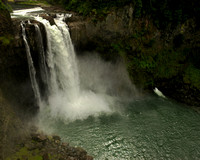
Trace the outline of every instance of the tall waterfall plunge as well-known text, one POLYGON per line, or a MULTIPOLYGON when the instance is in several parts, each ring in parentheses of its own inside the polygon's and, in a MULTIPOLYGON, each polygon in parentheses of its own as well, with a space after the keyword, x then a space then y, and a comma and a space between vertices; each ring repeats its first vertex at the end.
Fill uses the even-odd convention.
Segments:
POLYGON ((34 23, 35 29, 38 52, 38 65, 37 70, 34 68, 37 63, 31 59, 31 52, 25 30, 24 25, 22 25, 22 34, 25 44, 32 86, 35 93, 36 97, 42 96, 40 106, 40 112, 38 116, 40 129, 61 136, 63 141, 66 141, 75 146, 80 146, 84 148, 97 159, 194 159, 200 159, 200 143, 199 139, 200 131, 200 115, 189 108, 170 100, 148 95, 136 100, 134 98, 138 92, 134 88, 129 79, 125 68, 122 63, 113 64, 102 60, 94 53, 75 56, 68 33, 66 24, 62 22, 60 18, 54 21, 58 24, 50 27, 49 22, 38 17, 34 18, 43 23, 46 29, 48 41, 43 41, 41 32, 39 27, 34 23), (46 94, 47 98, 43 99, 43 94, 40 94, 41 87, 38 87, 37 76, 39 76, 46 86, 46 94), (103 112, 110 113, 113 111, 119 111, 117 114, 101 115, 97 118, 87 117, 91 115, 98 115, 103 112), (82 121, 73 121, 77 119, 86 119, 82 121), (127 102, 126 100, 127 96, 131 98, 127 102), (42 43, 48 42, 48 46, 42 43), (67 123, 71 120, 74 123, 67 123), (63 51, 59 51, 62 47, 63 51), (70 68, 65 67, 70 65, 70 68), (69 52, 64 51, 69 50, 69 52))
POLYGON ((29 73, 31 81, 32 87, 35 97, 36 101, 37 99, 37 104, 41 104, 41 98, 39 89, 38 84, 36 78, 36 72, 33 62, 30 51, 30 48, 28 44, 25 30, 24 24, 22 21, 21 25, 22 31, 22 35, 24 42, 27 55, 27 59, 29 68, 29 73))
POLYGON ((49 21, 40 17, 35 17, 35 19, 42 23, 45 27, 47 36, 47 47, 46 60, 47 66, 49 69, 49 73, 47 82, 48 86, 48 90, 50 95, 54 95, 58 93, 59 92, 63 92, 68 99, 69 100, 75 99, 78 97, 79 91, 79 81, 78 72, 75 55, 73 47, 67 26, 63 21, 58 18, 54 19, 56 23, 56 25, 50 25, 49 21))
MULTIPOLYGON (((111 106, 116 99, 103 93, 97 93, 91 90, 80 86, 79 74, 76 56, 74 50, 73 44, 72 44, 69 32, 68 27, 64 21, 63 23, 63 18, 61 15, 54 19, 56 25, 50 25, 49 21, 40 17, 34 17, 34 19, 40 22, 44 25, 46 31, 47 43, 47 48, 45 54, 40 28, 34 23, 36 33, 37 45, 39 49, 39 59, 40 71, 42 80, 46 85, 47 100, 39 100, 40 112, 42 114, 47 113, 52 117, 66 120, 67 121, 72 121, 78 119, 84 119, 91 115, 95 116, 101 114, 102 112, 107 113, 112 112, 111 106)), ((37 99, 40 99, 39 91, 38 86, 36 79, 36 74, 31 74, 33 69, 35 70, 33 62, 29 64, 29 68, 30 76, 32 84, 33 89, 37 99)), ((29 48, 25 35, 25 29, 23 26, 23 35, 25 43, 29 48)), ((31 59, 30 49, 27 49, 27 54, 31 59)))
MULTIPOLYGON (((30 14, 30 17, 43 24, 46 31, 46 44, 43 44, 43 39, 42 34, 38 25, 29 23, 29 25, 33 25, 35 29, 36 46, 38 51, 38 60, 40 72, 36 73, 35 65, 32 59, 27 39, 24 25, 22 25, 22 33, 26 48, 29 67, 30 76, 34 93, 40 107, 39 120, 52 118, 64 120, 66 122, 73 121, 77 119, 84 119, 90 116, 97 116, 103 113, 113 113, 117 107, 120 107, 120 103, 126 98, 128 97, 132 99, 136 92, 134 87, 131 83, 126 70, 122 63, 111 64, 102 60, 94 53, 83 56, 76 57, 76 56, 69 32, 68 27, 64 21, 64 15, 57 15, 57 18, 54 18, 55 25, 51 25, 49 21, 41 17, 30 14), (36 82, 39 78, 45 87, 39 88, 42 86, 36 82)), ((20 13, 18 10, 17 15, 13 12, 13 16, 18 16, 20 13)), ((23 9, 21 13, 24 13, 23 9)))

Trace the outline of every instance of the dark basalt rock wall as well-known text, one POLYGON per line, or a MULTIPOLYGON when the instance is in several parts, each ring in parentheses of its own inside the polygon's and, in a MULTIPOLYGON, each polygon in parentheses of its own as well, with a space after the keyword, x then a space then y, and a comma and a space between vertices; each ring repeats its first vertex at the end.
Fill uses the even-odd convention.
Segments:
POLYGON ((3 159, 15 150, 15 146, 22 138, 26 134, 20 134, 23 128, 23 124, 18 116, 15 111, 18 105, 14 104, 21 99, 23 99, 25 94, 20 94, 23 92, 19 85, 24 80, 19 74, 26 74, 26 70, 23 70, 23 65, 26 61, 24 63, 23 56, 16 55, 14 51, 13 46, 14 36, 13 38, 14 31, 9 12, 6 10, 0 10, 0 159, 4 160, 3 159))
MULTIPOLYGON (((191 19, 173 28, 169 25, 165 30, 159 30, 153 23, 150 17, 134 18, 134 7, 130 5, 120 9, 111 12, 102 20, 94 19, 94 17, 82 17, 74 13, 72 17, 66 20, 69 26, 72 40, 78 53, 85 51, 97 51, 106 60, 116 61, 114 59, 121 58, 126 64, 132 81, 139 87, 152 90, 154 87, 158 87, 164 94, 177 100, 191 105, 200 106, 200 83, 197 81, 200 80, 199 61, 199 44, 200 39, 199 35, 200 31, 197 26, 195 20, 191 19)), ((9 88, 15 96, 13 97, 19 97, 18 101, 25 106, 34 106, 33 93, 30 82, 26 54, 23 41, 21 35, 20 21, 14 19, 13 22, 14 30, 12 30, 11 23, 1 21, 1 22, 6 29, 1 28, 2 31, 5 30, 10 33, 14 33, 13 42, 7 46, 1 46, 1 53, 0 70, 2 74, 1 79, 2 88, 9 88), (19 86, 17 90, 15 86, 19 86), (16 95, 24 95, 20 97, 16 95)), ((39 75, 38 54, 38 50, 35 38, 35 29, 33 25, 26 24, 26 31, 35 67, 37 70, 40 87, 43 88, 44 86, 39 75)), ((37 22, 33 22, 39 25, 43 35, 44 44, 46 44, 45 30, 42 24, 37 22)), ((53 15, 45 18, 50 19, 53 25, 53 15)))
POLYGON ((120 9, 110 12, 103 20, 96 19, 93 17, 82 17, 74 13, 73 16, 65 21, 69 26, 72 40, 78 53, 85 51, 97 51, 104 59, 114 61, 116 57, 121 59, 125 62, 132 81, 140 88, 153 90, 154 87, 158 87, 166 96, 173 98, 181 102, 196 106, 200 106, 200 83, 196 81, 200 81, 200 69, 199 65, 200 59, 199 52, 200 30, 195 20, 193 19, 189 19, 182 24, 173 27, 169 24, 165 30, 158 29, 154 24, 150 16, 139 18, 134 18, 134 7, 130 5, 120 9))
MULTIPOLYGON (((1 84, 0 85, 5 95, 14 103, 20 104, 20 108, 24 111, 30 112, 37 111, 38 107, 34 98, 34 94, 32 88, 30 79, 26 52, 22 36, 21 29, 21 20, 17 19, 13 19, 9 26, 11 30, 12 39, 9 45, 5 46, 2 46, 1 51, 1 61, 0 68, 1 76, 0 80, 1 84)), ((32 24, 28 24, 26 20, 26 32, 31 52, 34 65, 37 71, 37 75, 39 84, 41 84, 41 89, 43 86, 39 71, 39 51, 37 45, 36 33, 34 24, 36 24, 40 27, 42 34, 44 42, 44 48, 46 48, 46 34, 44 26, 40 23, 36 21, 31 21, 32 24)))
MULTIPOLYGON (((0 37, 4 37, 0 41, 0 160, 9 159, 52 159, 50 158, 59 159, 92 160, 93 158, 87 154, 87 153, 84 149, 77 147, 72 147, 67 143, 63 143, 59 136, 48 136, 38 131, 38 129, 26 123, 31 122, 31 118, 37 110, 37 106, 35 102, 34 96, 29 76, 27 58, 24 43, 21 34, 21 25, 20 27, 21 20, 16 19, 11 21, 9 12, 5 12, 0 12, 0 37)), ((35 67, 39 76, 39 53, 37 45, 36 32, 33 24, 37 24, 41 30, 44 44, 46 44, 46 34, 44 26, 40 23, 36 21, 31 21, 32 24, 26 24, 26 32, 31 52, 35 67)), ((42 81, 40 76, 37 81, 42 81)), ((46 45, 43 46, 46 50, 46 45)))
POLYGON ((4 44, 3 41, 0 45, 0 87, 4 95, 7 98, 12 102, 19 105, 22 110, 30 110, 30 109, 35 107, 35 100, 31 97, 34 97, 30 81, 27 60, 26 53, 24 48, 24 44, 22 40, 21 33, 21 29, 19 25, 19 24, 12 23, 9 12, 5 11, 4 12, 0 14, 0 27, 1 25, 0 31, 4 41, 8 41, 8 43, 4 44))
POLYGON ((7 100, 6 100, 0 90, 0 93, 0 135, 0 159, 3 160, 8 156, 17 150, 17 145, 20 145, 20 142, 22 142, 24 137, 28 136, 27 135, 27 133, 24 127, 24 125, 18 116, 14 111, 13 109, 13 105, 7 100))
MULTIPOLYGON (((181 102, 196 106, 200 106, 200 83, 197 81, 200 80, 199 61, 199 44, 200 39, 199 35, 200 31, 197 26, 195 20, 191 19, 173 28, 169 25, 165 30, 159 30, 153 23, 150 17, 136 18, 133 17, 134 9, 131 5, 111 12, 102 20, 94 19, 94 17, 82 17, 74 13, 72 17, 67 19, 66 21, 69 26, 72 40, 76 50, 80 53, 84 51, 97 51, 106 60, 114 61, 118 58, 123 59, 127 66, 132 81, 140 88, 152 90, 155 87, 159 88, 166 96, 173 98, 181 102)), ((35 100, 29 101, 30 97, 33 97, 33 93, 30 84, 26 54, 23 41, 21 35, 20 20, 13 20, 14 30, 14 40, 11 47, 4 47, 4 52, 8 53, 2 56, 1 64, 2 76, 5 72, 7 77, 5 79, 9 79, 19 86, 19 90, 3 79, 3 86, 15 88, 13 92, 17 95, 24 95, 24 97, 17 100, 25 106, 33 106, 35 100)), ((37 71, 37 75, 40 88, 44 88, 44 84, 42 83, 39 71, 39 61, 37 44, 35 39, 36 35, 34 25, 26 24, 26 30, 28 39, 34 64, 37 71)), ((37 23, 42 31, 44 44, 46 44, 45 30, 42 24, 35 21, 31 23, 37 23)), ((54 14, 50 16, 43 15, 45 19, 49 19, 54 24, 53 20, 54 14)))

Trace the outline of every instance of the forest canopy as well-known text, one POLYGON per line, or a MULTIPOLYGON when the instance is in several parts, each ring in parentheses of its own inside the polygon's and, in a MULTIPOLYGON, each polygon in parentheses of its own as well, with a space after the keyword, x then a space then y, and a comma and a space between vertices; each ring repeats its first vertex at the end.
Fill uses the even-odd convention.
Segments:
POLYGON ((142 16, 149 15, 154 19, 154 23, 160 28, 164 28, 168 23, 172 23, 176 25, 183 22, 189 18, 195 18, 198 23, 199 19, 200 9, 200 1, 198 0, 175 0, 177 1, 171 0, 47 0, 50 2, 48 3, 56 4, 60 4, 64 6, 67 10, 70 10, 75 11, 85 16, 91 15, 95 15, 98 17, 102 17, 109 13, 110 9, 113 9, 122 7, 126 5, 131 4, 134 6, 134 15, 137 19, 138 18, 142 16))

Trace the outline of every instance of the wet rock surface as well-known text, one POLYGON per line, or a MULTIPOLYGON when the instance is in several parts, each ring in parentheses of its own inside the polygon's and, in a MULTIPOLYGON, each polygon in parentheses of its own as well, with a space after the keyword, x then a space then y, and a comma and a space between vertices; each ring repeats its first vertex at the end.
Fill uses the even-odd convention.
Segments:
MULTIPOLYGON (((35 102, 33 92, 30 81, 26 53, 23 40, 21 34, 21 25, 20 27, 21 20, 13 18, 12 22, 8 11, 0 11, 0 36, 5 36, 2 38, 6 39, 10 38, 6 44, 0 42, 0 116, 0 160, 10 159, 11 160, 23 160, 27 159, 48 160, 67 160, 71 159, 76 160, 90 160, 94 158, 86 154, 88 153, 82 149, 69 146, 69 144, 62 142, 59 136, 48 136, 42 133, 38 133, 34 127, 29 128, 27 124, 23 123, 24 121, 28 122, 37 111, 37 106, 35 106, 35 102)), ((26 24, 26 32, 33 56, 34 62, 38 61, 37 47, 35 45, 35 29, 34 24, 37 24, 40 28, 44 38, 43 40, 45 45, 45 36, 46 34, 43 25, 33 20, 29 20, 32 24, 28 24, 28 20, 24 20, 26 24)))
POLYGON ((197 82, 200 78, 199 62, 197 53, 199 52, 199 30, 196 26, 196 22, 191 19, 173 29, 168 26, 166 30, 159 30, 153 23, 150 17, 134 18, 133 13, 134 8, 130 5, 112 12, 105 16, 103 20, 94 19, 94 17, 89 17, 85 18, 74 13, 71 18, 67 19, 66 21, 69 26, 72 40, 77 51, 81 53, 84 51, 97 51, 104 59, 113 61, 116 58, 123 59, 127 65, 127 67, 130 76, 134 84, 139 88, 152 91, 157 86, 165 95, 178 101, 192 106, 199 107, 200 105, 200 83, 197 82))
POLYGON ((60 137, 56 135, 46 135, 43 133, 36 130, 34 132, 32 128, 32 133, 28 136, 25 139, 20 145, 22 147, 19 147, 17 151, 11 155, 6 158, 14 160, 28 159, 35 158, 43 160, 93 160, 93 157, 89 156, 85 150, 79 147, 72 147, 67 143, 62 142, 60 137))

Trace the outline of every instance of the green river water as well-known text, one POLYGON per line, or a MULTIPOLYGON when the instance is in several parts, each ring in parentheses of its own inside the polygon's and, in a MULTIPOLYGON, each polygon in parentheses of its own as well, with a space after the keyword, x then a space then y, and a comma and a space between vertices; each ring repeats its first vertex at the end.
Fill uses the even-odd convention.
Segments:
POLYGON ((96 118, 91 116, 85 120, 79 120, 69 123, 64 123, 62 120, 51 123, 46 121, 46 127, 50 128, 52 132, 61 136, 63 140, 69 142, 71 145, 83 147, 91 155, 97 160, 102 160, 106 159, 111 160, 158 159, 190 160, 200 159, 200 115, 196 112, 189 108, 172 101, 155 96, 149 96, 127 103, 121 105, 117 112, 108 115, 104 114, 96 118))
MULTIPOLYGON (((61 73, 69 73, 73 68, 76 72, 76 67, 70 67, 74 65, 66 63, 62 64, 62 57, 55 63, 61 65, 60 70, 56 71, 60 78, 54 77, 60 84, 66 84, 80 79, 80 85, 76 94, 68 89, 57 92, 53 88, 54 93, 49 95, 48 102, 41 105, 40 114, 38 115, 39 127, 46 132, 55 134, 60 136, 64 142, 68 142, 73 146, 78 146, 82 147, 97 160, 138 160, 147 159, 160 160, 164 159, 171 160, 196 160, 200 159, 200 114, 188 107, 177 103, 169 99, 164 99, 155 95, 135 96, 134 87, 132 86, 125 68, 101 60, 97 57, 86 56, 79 58, 78 63, 79 72, 79 77, 72 77, 71 81, 65 79, 61 73), (70 122, 65 120, 71 118, 70 122), (128 97, 128 101, 124 99, 128 97), (69 69, 67 70, 67 64, 69 69)), ((59 36, 55 34, 56 38, 52 43, 54 50, 63 49, 60 44, 63 40, 59 36)), ((60 30, 55 27, 51 27, 47 25, 46 28, 53 33, 60 30)), ((74 86, 70 84, 69 86, 74 86)))

